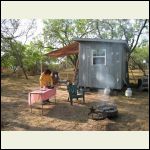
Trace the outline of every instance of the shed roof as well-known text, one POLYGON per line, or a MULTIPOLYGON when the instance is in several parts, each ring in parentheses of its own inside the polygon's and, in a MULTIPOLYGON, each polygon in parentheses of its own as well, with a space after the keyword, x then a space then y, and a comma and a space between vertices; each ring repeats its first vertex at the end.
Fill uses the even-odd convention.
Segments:
POLYGON ((53 57, 62 57, 70 55, 77 54, 79 53, 79 43, 78 42, 74 42, 66 46, 64 46, 64 47, 54 51, 52 51, 46 54, 47 55, 53 57))
POLYGON ((93 38, 75 38, 72 40, 77 41, 89 41, 102 42, 110 42, 119 43, 123 43, 127 44, 125 40, 113 40, 107 39, 93 38))
POLYGON ((93 42, 102 42, 115 43, 120 43, 125 45, 128 50, 129 50, 129 47, 126 41, 124 40, 111 40, 107 39, 93 38, 75 38, 72 40, 79 42, 84 42, 88 41, 93 42))
POLYGON ((47 55, 53 57, 62 57, 70 55, 77 54, 79 53, 79 43, 83 41, 87 41, 102 42, 108 42, 117 43, 121 43, 125 45, 128 50, 129 50, 129 48, 125 40, 107 40, 95 38, 94 39, 90 38, 76 38, 72 40, 76 41, 66 46, 64 46, 64 47, 57 50, 52 51, 46 54, 47 55))

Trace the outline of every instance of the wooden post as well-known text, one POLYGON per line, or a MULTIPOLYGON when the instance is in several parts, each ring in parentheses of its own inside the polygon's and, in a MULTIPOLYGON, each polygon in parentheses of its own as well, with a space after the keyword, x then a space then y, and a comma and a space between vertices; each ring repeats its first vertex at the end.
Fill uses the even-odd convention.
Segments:
MULTIPOLYGON (((68 61, 66 62, 66 68, 68 68, 68 61)), ((68 71, 67 71, 67 80, 68 80, 68 71)), ((68 59, 67 59, 68 60, 68 59)))
POLYGON ((42 54, 41 49, 40 47, 41 59, 41 75, 43 71, 42 64, 42 54))
POLYGON ((55 96, 55 105, 56 103, 56 94, 55 96))
POLYGON ((79 57, 76 62, 74 74, 73 81, 74 82, 78 83, 78 82, 77 79, 78 81, 77 77, 79 73, 79 57))
POLYGON ((43 102, 42 104, 42 116, 43 114, 43 102))
POLYGON ((42 64, 42 58, 41 60, 41 75, 43 71, 42 64))
POLYGON ((30 95, 30 106, 31 112, 32 114, 32 109, 31 98, 31 92, 30 95))

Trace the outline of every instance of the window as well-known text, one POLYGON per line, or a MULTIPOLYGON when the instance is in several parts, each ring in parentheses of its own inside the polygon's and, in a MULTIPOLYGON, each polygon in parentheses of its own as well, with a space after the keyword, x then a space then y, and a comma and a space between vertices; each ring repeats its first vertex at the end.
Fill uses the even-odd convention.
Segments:
POLYGON ((97 50, 92 50, 93 54, 93 63, 91 64, 96 65, 101 64, 106 65, 106 49, 99 49, 97 50))

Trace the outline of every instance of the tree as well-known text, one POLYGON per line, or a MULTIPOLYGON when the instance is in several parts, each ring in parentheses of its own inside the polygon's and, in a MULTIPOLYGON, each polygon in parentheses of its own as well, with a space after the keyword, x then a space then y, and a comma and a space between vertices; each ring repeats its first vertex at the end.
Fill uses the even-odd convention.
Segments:
MULTIPOLYGON (((127 43, 130 49, 130 56, 133 51, 134 51, 137 46, 141 44, 139 41, 140 37, 143 33, 144 28, 145 29, 147 30, 148 28, 148 21, 147 19, 143 20, 141 19, 131 20, 127 19, 113 20, 104 19, 102 20, 95 20, 96 31, 95 34, 97 34, 99 38, 104 39, 112 39, 125 40, 127 43)), ((143 42, 142 40, 141 42, 143 42)))
POLYGON ((5 54, 1 56, 1 65, 5 68, 12 68, 15 74, 17 67, 17 63, 14 57, 10 56, 10 54, 9 53, 5 53, 5 54))
POLYGON ((142 47, 137 47, 133 53, 132 53, 130 58, 131 58, 129 62, 129 64, 132 68, 136 68, 137 67, 142 71, 144 75, 146 75, 146 71, 144 70, 148 69, 146 64, 143 63, 143 60, 146 60, 147 63, 149 63, 149 54, 148 47, 150 46, 146 46, 142 47))
MULTIPOLYGON (((138 19, 134 20, 124 19, 113 19, 115 20, 107 19, 100 19, 102 20, 96 19, 85 19, 67 20, 63 19, 59 20, 52 20, 48 19, 50 20, 44 20, 44 35, 45 43, 53 49, 57 49, 71 43, 73 38, 94 38, 109 39, 126 40, 127 43, 130 49, 129 58, 136 48, 138 46, 142 44, 144 40, 140 40, 141 35, 145 34, 147 31, 148 27, 148 23, 149 23, 147 19, 146 20, 138 19)), ((75 65, 78 58, 76 54, 75 56, 69 56, 69 60, 71 61, 73 65, 75 65)))
MULTIPOLYGON (((143 67, 135 58, 136 57, 132 57, 132 52, 133 54, 137 47, 144 45, 148 43, 148 31, 149 23, 147 19, 143 20, 141 19, 131 20, 127 19, 117 20, 112 20, 104 19, 102 20, 95 20, 96 31, 95 34, 97 34, 99 38, 103 39, 110 39, 125 40, 127 43, 130 50, 129 52, 128 59, 129 62, 133 61, 136 66, 143 71, 144 75, 145 73, 143 67), (141 38, 142 35, 147 35, 147 38, 141 38)), ((141 51, 143 50, 142 48, 141 51)))
POLYGON ((26 70, 28 70, 30 72, 34 73, 38 73, 39 69, 40 69, 39 66, 40 66, 41 54, 39 50, 35 44, 34 42, 30 42, 30 44, 26 45, 26 48, 24 54, 25 52, 25 57, 23 61, 24 63, 25 65, 26 63, 26 70))
POLYGON ((30 36, 31 37, 33 35, 35 27, 35 20, 31 20, 31 21, 26 27, 25 25, 22 29, 21 21, 18 19, 2 19, 1 22, 1 55, 9 56, 14 58, 16 64, 21 67, 24 74, 26 78, 27 79, 28 79, 24 65, 23 60, 24 56, 25 46, 24 46, 30 36), (21 37, 24 38, 24 43, 19 42, 17 39, 21 37))
MULTIPOLYGON (((51 49, 51 50, 60 48, 65 46, 71 43, 73 38, 79 37, 80 38, 84 37, 88 37, 93 30, 94 32, 94 28, 92 28, 92 24, 93 24, 92 20, 82 19, 73 20, 69 19, 67 20, 63 19, 57 20, 53 20, 47 19, 49 20, 44 20, 44 37, 46 45, 49 45, 46 47, 50 47, 51 49)), ((72 64, 73 65, 75 66, 77 61, 78 57, 77 55, 71 55, 73 56, 68 56, 68 58, 72 64)))
POLYGON ((146 19, 144 20, 135 20, 135 24, 132 25, 128 20, 125 20, 125 25, 121 24, 121 21, 120 23, 120 27, 122 28, 125 39, 130 49, 130 53, 129 56, 131 55, 134 50, 135 50, 137 46, 141 44, 142 43, 139 43, 140 36, 141 36, 144 29, 144 28, 148 28, 147 24, 148 20, 146 19), (125 27, 126 23, 129 26, 125 27))

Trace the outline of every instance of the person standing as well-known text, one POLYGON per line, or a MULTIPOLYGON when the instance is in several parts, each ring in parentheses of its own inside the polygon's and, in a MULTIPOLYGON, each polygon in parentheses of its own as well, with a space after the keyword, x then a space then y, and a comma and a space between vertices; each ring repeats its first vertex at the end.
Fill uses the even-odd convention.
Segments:
POLYGON ((43 88, 44 87, 53 86, 53 80, 51 75, 51 71, 48 69, 46 69, 41 75, 39 81, 40 79, 40 87, 43 88))
MULTIPOLYGON (((41 75, 39 79, 40 83, 40 87, 43 88, 47 88, 50 87, 48 86, 53 87, 53 80, 51 75, 51 71, 48 69, 46 69, 41 75)), ((47 102, 49 102, 49 99, 44 100, 42 103, 45 104, 47 102)))

